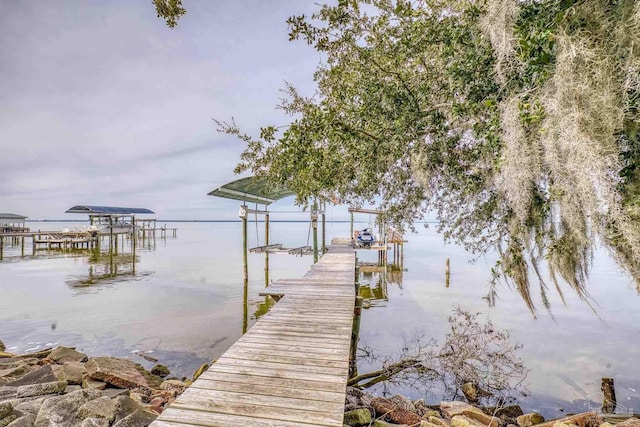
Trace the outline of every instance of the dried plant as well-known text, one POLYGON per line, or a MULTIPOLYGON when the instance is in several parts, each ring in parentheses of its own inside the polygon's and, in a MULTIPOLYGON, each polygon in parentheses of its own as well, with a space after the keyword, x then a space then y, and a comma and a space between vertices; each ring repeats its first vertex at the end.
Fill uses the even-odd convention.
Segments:
POLYGON ((397 355, 382 357, 369 347, 365 346, 359 349, 359 358, 382 365, 380 370, 358 376, 350 380, 349 384, 367 388, 379 383, 384 394, 390 385, 415 389, 424 394, 431 393, 436 390, 444 395, 439 398, 448 399, 459 399, 463 394, 462 389, 464 384, 471 383, 478 389, 481 399, 486 403, 502 403, 513 400, 518 392, 522 390, 528 371, 517 354, 522 346, 511 342, 507 331, 497 330, 489 320, 483 323, 479 321, 478 315, 456 308, 449 319, 450 329, 443 344, 439 346, 435 339, 427 339, 423 336, 415 336, 405 342, 397 355))

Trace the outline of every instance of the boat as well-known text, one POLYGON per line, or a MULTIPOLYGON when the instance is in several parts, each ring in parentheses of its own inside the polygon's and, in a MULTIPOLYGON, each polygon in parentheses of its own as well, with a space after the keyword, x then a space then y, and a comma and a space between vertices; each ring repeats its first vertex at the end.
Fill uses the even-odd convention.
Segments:
POLYGON ((355 241, 357 246, 362 247, 367 247, 367 248, 371 247, 376 240, 374 236, 369 228, 364 229, 356 232, 355 241))

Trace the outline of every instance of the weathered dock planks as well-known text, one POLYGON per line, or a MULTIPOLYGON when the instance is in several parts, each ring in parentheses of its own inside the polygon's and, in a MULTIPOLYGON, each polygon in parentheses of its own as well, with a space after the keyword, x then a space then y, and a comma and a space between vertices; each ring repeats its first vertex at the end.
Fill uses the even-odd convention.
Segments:
POLYGON ((346 384, 348 377, 350 346, 355 295, 354 282, 355 256, 353 249, 335 244, 303 278, 282 280, 272 284, 261 293, 282 299, 230 348, 150 425, 154 427, 207 426, 283 426, 342 426, 346 384))

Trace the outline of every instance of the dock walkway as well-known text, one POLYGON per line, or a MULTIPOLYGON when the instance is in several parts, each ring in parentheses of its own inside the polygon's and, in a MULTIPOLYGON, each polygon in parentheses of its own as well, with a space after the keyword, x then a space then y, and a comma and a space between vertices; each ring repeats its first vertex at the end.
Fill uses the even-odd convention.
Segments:
POLYGON ((276 305, 266 314, 204 373, 150 425, 155 427, 206 426, 342 426, 355 296, 354 281, 355 255, 353 249, 345 245, 333 245, 325 255, 300 279, 281 280, 272 284, 261 294, 282 297, 276 305))

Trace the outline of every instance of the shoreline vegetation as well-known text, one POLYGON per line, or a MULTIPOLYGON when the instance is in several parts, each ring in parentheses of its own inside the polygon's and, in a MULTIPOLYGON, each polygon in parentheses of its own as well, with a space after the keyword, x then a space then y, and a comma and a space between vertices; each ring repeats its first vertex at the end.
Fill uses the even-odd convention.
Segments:
MULTIPOLYGON (((0 340, 0 427, 35 427, 58 426, 103 427, 140 427, 148 425, 196 379, 208 368, 208 364, 202 365, 190 379, 172 377, 168 368, 159 364, 148 370, 128 359, 112 357, 89 357, 71 347, 61 346, 23 355, 6 353, 4 345, 0 340)), ((349 426, 373 426, 382 427, 395 425, 429 427, 581 427, 640 427, 640 419, 635 414, 601 414, 594 411, 571 415, 558 419, 547 421, 538 413, 524 413, 518 405, 512 404, 494 407, 484 407, 461 401, 443 401, 437 405, 426 404, 422 399, 413 401, 401 395, 395 395, 389 398, 372 395, 350 385, 346 391, 344 423, 349 426)))

